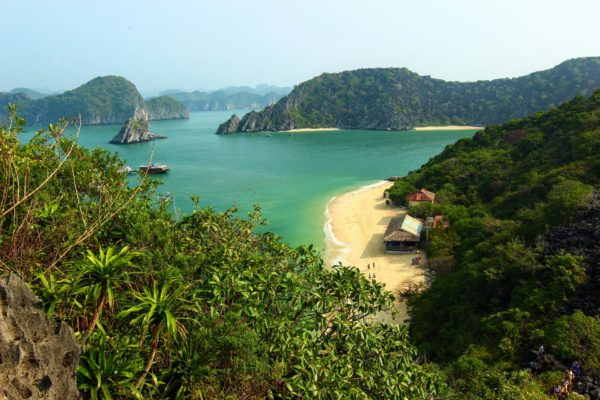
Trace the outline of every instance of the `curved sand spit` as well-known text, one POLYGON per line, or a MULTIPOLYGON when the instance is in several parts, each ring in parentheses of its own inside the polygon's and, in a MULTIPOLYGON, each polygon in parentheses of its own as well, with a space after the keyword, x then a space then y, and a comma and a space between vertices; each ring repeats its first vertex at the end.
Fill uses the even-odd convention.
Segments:
MULTIPOLYGON (((384 190, 392 186, 391 182, 383 181, 333 198, 328 204, 325 213, 326 222, 325 227, 326 239, 326 262, 328 266, 341 262, 346 265, 352 265, 357 267, 368 277, 369 273, 374 273, 377 281, 385 284, 386 288, 394 293, 396 289, 410 281, 415 282, 423 282, 424 278, 423 267, 425 259, 423 253, 419 254, 423 257, 420 267, 411 266, 411 261, 415 254, 399 255, 386 254, 383 239, 383 235, 391 218, 404 212, 398 208, 386 205, 383 195, 384 190), (368 264, 375 265, 374 269, 367 269, 368 264)), ((376 319, 382 322, 391 322, 402 323, 407 317, 406 304, 397 300, 396 305, 399 314, 393 319, 389 314, 378 315, 376 319)))

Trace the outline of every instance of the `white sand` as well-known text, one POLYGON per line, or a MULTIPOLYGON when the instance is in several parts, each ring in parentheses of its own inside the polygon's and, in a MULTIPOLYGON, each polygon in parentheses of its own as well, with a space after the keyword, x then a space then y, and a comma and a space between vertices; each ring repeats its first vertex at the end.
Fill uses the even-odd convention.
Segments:
MULTIPOLYGON (((410 282, 423 282, 424 278, 423 267, 425 263, 424 253, 419 254, 422 258, 420 267, 411 266, 411 261, 415 254, 399 255, 386 254, 383 239, 383 235, 391 218, 402 214, 403 210, 386 205, 386 201, 383 197, 383 191, 392 186, 392 182, 385 181, 343 194, 333 199, 329 203, 326 212, 326 233, 327 237, 326 256, 326 262, 328 266, 336 264, 340 261, 344 264, 356 266, 367 276, 374 273, 378 282, 384 283, 387 289, 394 293, 398 287, 410 282), (376 266, 368 270, 367 264, 376 266)), ((388 314, 379 315, 375 318, 379 321, 402 323, 407 317, 406 303, 396 300, 396 306, 398 314, 394 319, 388 314)))
POLYGON ((341 130, 338 128, 301 128, 297 129, 293 129, 285 131, 281 131, 284 132, 309 132, 328 131, 336 131, 341 130))
POLYGON ((481 130, 485 127, 469 126, 449 125, 447 126, 431 126, 417 127, 413 130, 420 131, 438 131, 459 130, 481 130))

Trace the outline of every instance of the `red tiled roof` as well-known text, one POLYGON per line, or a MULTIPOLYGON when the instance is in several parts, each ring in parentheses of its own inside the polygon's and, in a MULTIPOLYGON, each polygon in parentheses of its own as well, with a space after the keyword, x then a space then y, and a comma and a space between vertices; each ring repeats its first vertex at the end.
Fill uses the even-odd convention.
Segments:
POLYGON ((407 196, 407 200, 410 201, 418 201, 416 202, 422 201, 426 201, 433 202, 435 198, 435 193, 428 191, 424 189, 419 190, 419 191, 412 193, 407 196))

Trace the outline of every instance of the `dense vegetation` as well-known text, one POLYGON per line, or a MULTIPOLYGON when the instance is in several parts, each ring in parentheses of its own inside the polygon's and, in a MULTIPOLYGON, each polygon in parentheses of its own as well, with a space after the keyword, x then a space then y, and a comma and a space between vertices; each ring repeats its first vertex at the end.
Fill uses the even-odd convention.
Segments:
POLYGON ((184 105, 170 96, 165 95, 145 100, 145 105, 148 111, 150 121, 151 120, 176 119, 182 119, 189 118, 189 114, 184 105))
POLYGON ((266 107, 273 104, 283 97, 286 93, 279 93, 273 92, 261 93, 257 92, 251 88, 243 88, 239 91, 225 90, 220 90, 208 93, 199 91, 188 92, 174 91, 167 95, 174 98, 179 101, 190 111, 230 110, 235 109, 248 109, 246 108, 258 109, 266 107))
POLYGON ((155 195, 155 182, 142 175, 137 185, 128 185, 126 176, 120 171, 123 162, 103 149, 83 149, 64 134, 66 125, 63 121, 37 133, 30 141, 21 144, 18 133, 24 121, 16 117, 14 108, 0 129, 0 272, 17 272, 44 301, 49 317, 71 324, 84 350, 78 367, 78 385, 85 398, 260 399, 267 398, 338 399, 426 399, 443 393, 445 387, 430 366, 421 362, 403 327, 367 323, 367 319, 377 311, 391 308, 391 296, 380 284, 367 280, 357 269, 339 265, 331 270, 324 269, 319 255, 310 247, 292 249, 271 233, 253 233, 262 222, 258 210, 241 219, 231 210, 221 213, 199 207, 179 220, 173 217, 171 199, 155 195))
POLYGON ((470 82, 450 82, 419 75, 404 68, 363 69, 338 73, 326 73, 299 85, 287 96, 274 105, 258 113, 248 113, 240 122, 237 131, 285 130, 294 128, 319 127, 333 127, 353 129, 402 130, 425 125, 445 125, 452 124, 480 126, 502 122, 556 106, 578 94, 589 95, 600 86, 600 57, 569 60, 551 69, 517 78, 470 82))
POLYGON ((561 378, 549 371, 532 376, 524 369, 532 359, 531 351, 544 343, 548 352, 566 366, 577 359, 583 364, 585 373, 600 379, 600 263, 600 196, 596 195, 600 182, 600 90, 587 99, 580 97, 547 112, 489 127, 470 138, 461 140, 394 185, 389 194, 395 202, 402 203, 406 194, 421 187, 437 192, 436 205, 410 209, 416 215, 443 214, 449 218, 451 228, 433 231, 427 248, 433 281, 430 288, 412 299, 411 338, 430 358, 442 364, 457 399, 505 399, 538 398, 561 378))
MULTIPOLYGON (((134 84, 124 78, 115 76, 96 77, 77 88, 58 95, 48 96, 34 100, 26 94, 20 93, 7 94, 0 92, 0 116, 6 117, 7 104, 12 103, 18 105, 20 114, 25 118, 28 123, 36 125, 42 125, 54 122, 64 117, 77 119, 80 114, 83 125, 106 124, 121 124, 133 116, 136 107, 144 107, 145 103, 134 84)), ((175 110, 168 109, 172 115, 178 115, 175 110)), ((185 112, 178 103, 178 110, 185 112)), ((169 106, 173 104, 163 104, 163 106, 169 106)))

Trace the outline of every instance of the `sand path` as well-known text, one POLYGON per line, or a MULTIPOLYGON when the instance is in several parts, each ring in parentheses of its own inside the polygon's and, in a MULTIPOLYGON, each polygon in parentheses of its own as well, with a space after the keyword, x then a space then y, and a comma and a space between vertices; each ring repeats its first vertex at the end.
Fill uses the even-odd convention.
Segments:
MULTIPOLYGON (((383 236, 391 218, 402 214, 403 211, 399 208, 386 205, 386 201, 383 197, 384 190, 392 186, 391 182, 384 181, 361 189, 346 193, 335 198, 329 203, 326 215, 329 220, 326 251, 326 259, 327 265, 333 265, 340 261, 344 264, 356 266, 368 277, 369 273, 375 274, 377 281, 385 284, 386 288, 393 293, 402 285, 409 281, 416 282, 423 282, 424 276, 425 255, 421 253, 422 258, 420 267, 411 266, 411 261, 415 254, 399 255, 386 254, 383 240, 383 236), (368 270, 367 264, 376 266, 368 270)), ((406 303, 396 300, 397 316, 393 319, 390 314, 382 315, 377 315, 376 319, 383 322, 389 322, 402 323, 407 318, 406 303)))

